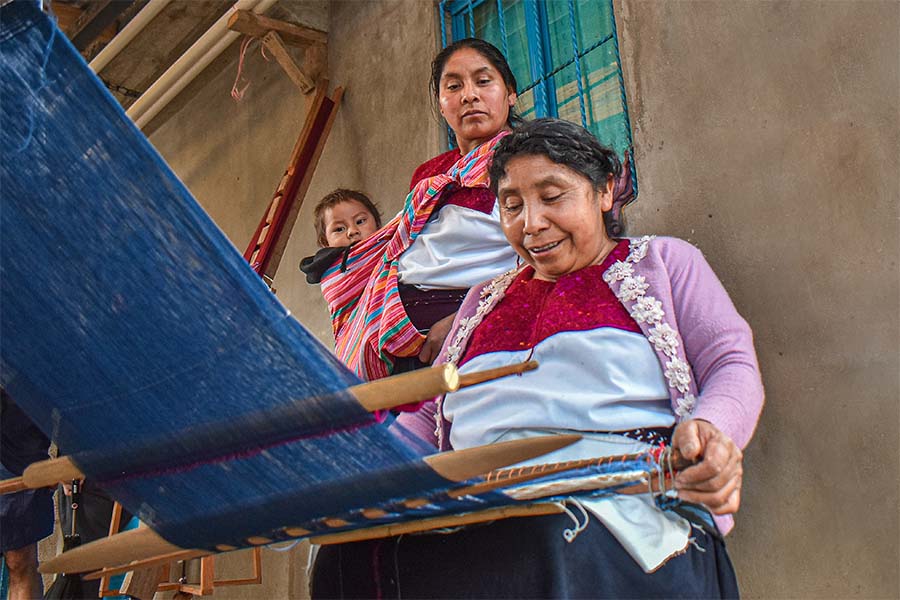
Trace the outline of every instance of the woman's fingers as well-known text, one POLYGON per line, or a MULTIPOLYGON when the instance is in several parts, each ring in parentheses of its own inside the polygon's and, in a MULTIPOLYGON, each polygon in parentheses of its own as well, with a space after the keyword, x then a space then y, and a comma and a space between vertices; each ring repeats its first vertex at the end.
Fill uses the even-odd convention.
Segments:
POLYGON ((691 420, 680 423, 673 435, 673 445, 687 457, 699 461, 694 465, 681 471, 674 480, 681 499, 706 505, 714 514, 724 514, 736 511, 740 503, 740 490, 743 472, 742 461, 742 452, 732 440, 710 423, 702 420, 691 420))
POLYGON ((426 339, 418 356, 419 360, 427 364, 432 364, 437 357, 452 325, 456 313, 454 313, 436 322, 431 328, 426 336, 426 339))
POLYGON ((736 512, 740 505, 742 478, 737 477, 728 481, 722 488, 709 492, 687 489, 678 489, 679 498, 685 501, 704 505, 714 514, 728 514, 736 512))

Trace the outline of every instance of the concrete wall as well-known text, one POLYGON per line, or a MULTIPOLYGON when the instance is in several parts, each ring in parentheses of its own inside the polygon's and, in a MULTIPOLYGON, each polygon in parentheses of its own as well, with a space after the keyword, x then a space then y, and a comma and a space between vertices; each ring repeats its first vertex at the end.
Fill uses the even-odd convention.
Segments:
MULTIPOLYGON (((641 197, 629 212, 632 233, 657 233, 687 238, 702 248, 755 332, 769 399, 758 432, 747 453, 744 505, 729 546, 747 597, 898 597, 898 480, 898 399, 898 340, 898 204, 900 5, 895 2, 678 2, 617 0, 621 44, 635 137, 641 197)), ((437 45, 433 4, 422 0, 372 1, 328 4, 329 74, 333 83, 348 89, 276 281, 279 297, 323 342, 330 343, 330 326, 317 289, 306 285, 295 265, 316 248, 309 213, 313 202, 335 186, 358 187, 372 194, 390 217, 399 207, 414 166, 440 149, 441 133, 427 98, 428 63, 437 45)), ((236 66, 237 48, 232 48, 150 126, 151 139, 225 232, 243 251, 275 188, 305 116, 306 102, 276 65, 252 54, 245 64, 252 86, 240 105, 228 97, 236 66)), ((284 556, 265 551, 266 587, 221 589, 216 597, 303 597, 303 549, 284 556)), ((283 2, 299 18, 323 19, 321 2, 283 2)))
POLYGON ((767 391, 767 403, 757 434, 747 453, 743 507, 729 546, 747 597, 898 597, 898 458, 898 342, 898 204, 900 4, 891 2, 646 2, 627 0, 618 4, 621 42, 635 135, 641 197, 630 212, 633 233, 663 233, 690 239, 703 250, 753 328, 767 391))

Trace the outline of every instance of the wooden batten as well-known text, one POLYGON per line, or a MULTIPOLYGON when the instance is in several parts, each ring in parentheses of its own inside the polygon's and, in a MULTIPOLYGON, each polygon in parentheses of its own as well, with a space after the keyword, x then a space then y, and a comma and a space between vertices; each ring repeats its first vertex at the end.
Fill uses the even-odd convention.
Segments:
POLYGON ((135 570, 150 570, 158 566, 162 566, 174 562, 189 560, 203 556, 208 553, 202 550, 177 550, 179 551, 154 556, 111 567, 107 567, 95 572, 87 573, 82 577, 86 580, 92 580, 104 578, 135 570))
POLYGON ((49 459, 33 463, 27 467, 23 473, 22 479, 28 488, 37 488, 54 486, 60 482, 82 479, 86 476, 74 463, 70 457, 65 456, 54 459, 49 459))
POLYGON ((464 481, 489 472, 501 467, 510 465, 543 455, 568 446, 582 439, 582 436, 575 434, 567 435, 552 435, 507 441, 488 445, 436 454, 428 456, 423 459, 433 470, 446 479, 453 481, 464 481))
MULTIPOLYGON (((120 565, 165 554, 180 552, 185 550, 167 541, 147 527, 142 526, 137 529, 130 530, 77 547, 49 560, 42 562, 39 569, 41 573, 79 573, 99 569, 109 565, 120 565)), ((211 553, 199 551, 203 555, 211 553)))
POLYGON ((460 388, 464 388, 498 378, 516 374, 520 374, 537 369, 539 365, 537 361, 531 360, 506 366, 470 373, 460 375, 460 388))
POLYGON ((5 494, 13 493, 29 489, 29 486, 25 484, 23 477, 20 476, 0 481, 0 495, 5 494))
POLYGON ((305 47, 315 44, 327 45, 327 33, 311 28, 270 18, 245 10, 238 10, 230 18, 227 25, 230 30, 259 38, 264 37, 268 32, 273 31, 277 33, 288 46, 305 47))
POLYGON ((504 507, 459 515, 451 515, 401 523, 378 526, 371 528, 324 535, 311 538, 310 543, 324 545, 350 542, 387 537, 449 527, 455 527, 501 519, 517 517, 530 517, 560 513, 564 511, 558 503, 539 503, 527 505, 504 507))
POLYGON ((349 388, 350 393, 369 411, 383 410, 428 399, 458 389, 459 383, 459 373, 453 364, 444 364, 430 368, 417 370, 365 383, 349 388))

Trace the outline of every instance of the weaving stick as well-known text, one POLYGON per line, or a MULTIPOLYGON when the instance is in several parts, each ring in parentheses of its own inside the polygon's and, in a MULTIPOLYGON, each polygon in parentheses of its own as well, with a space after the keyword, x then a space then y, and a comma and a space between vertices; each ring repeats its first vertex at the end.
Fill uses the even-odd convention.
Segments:
MULTIPOLYGON (((38 570, 43 573, 78 573, 99 568, 108 565, 118 565, 146 558, 181 553, 185 550, 165 540, 151 529, 145 526, 126 531, 76 547, 42 563, 38 570)), ((198 556, 212 554, 212 552, 197 549, 198 556)))
MULTIPOLYGON (((170 543, 147 527, 140 527, 77 547, 41 564, 40 570, 47 573, 56 572, 76 573, 99 569, 111 565, 122 565, 130 562, 187 550, 170 543)), ((463 481, 505 465, 514 464, 567 446, 581 439, 580 435, 562 435, 522 439, 457 451, 446 452, 424 457, 424 461, 440 476, 452 481, 463 481)), ((310 531, 297 529, 298 537, 306 536, 310 531)), ((253 545, 256 538, 250 538, 247 545, 253 545)), ((213 552, 196 549, 204 555, 213 552)))
POLYGON ((461 380, 455 366, 448 363, 428 368, 420 369, 354 386, 348 390, 366 410, 372 412, 421 401, 458 389, 461 380))
POLYGON ((460 380, 459 387, 464 388, 509 375, 518 374, 537 369, 538 365, 538 361, 530 360, 506 366, 470 373, 460 375, 460 380))
POLYGON ((14 493, 28 489, 30 488, 24 481, 22 476, 0 481, 0 494, 14 493))
POLYGON ((562 507, 556 503, 538 503, 525 505, 502 507, 457 515, 450 515, 400 523, 383 525, 370 528, 343 532, 309 538, 311 543, 322 545, 336 544, 380 538, 450 527, 455 527, 514 517, 528 517, 555 514, 563 512, 562 507))
POLYGON ((211 554, 210 552, 201 550, 180 550, 175 552, 158 555, 145 559, 128 562, 129 563, 106 568, 83 575, 83 580, 94 580, 127 572, 167 564, 174 562, 189 560, 211 554))

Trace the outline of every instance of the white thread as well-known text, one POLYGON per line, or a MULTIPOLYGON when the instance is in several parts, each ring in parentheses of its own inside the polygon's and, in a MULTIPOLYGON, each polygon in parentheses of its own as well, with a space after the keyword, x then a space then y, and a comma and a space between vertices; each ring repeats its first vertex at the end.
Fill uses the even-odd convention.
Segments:
POLYGON ((580 501, 574 498, 568 498, 563 501, 562 508, 565 513, 573 520, 575 527, 565 529, 562 534, 567 543, 571 543, 588 525, 590 520, 590 516, 580 501), (576 516, 565 506, 570 503, 575 505, 580 511, 584 519, 584 523, 580 523, 576 516))
POLYGON ((281 546, 277 546, 274 544, 270 544, 265 547, 270 550, 278 552, 286 552, 291 550, 302 540, 296 539, 287 543, 287 545, 281 546))
POLYGON ((697 541, 695 537, 690 537, 689 539, 688 537, 688 542, 696 549, 702 553, 706 553, 706 549, 702 548, 697 541))

